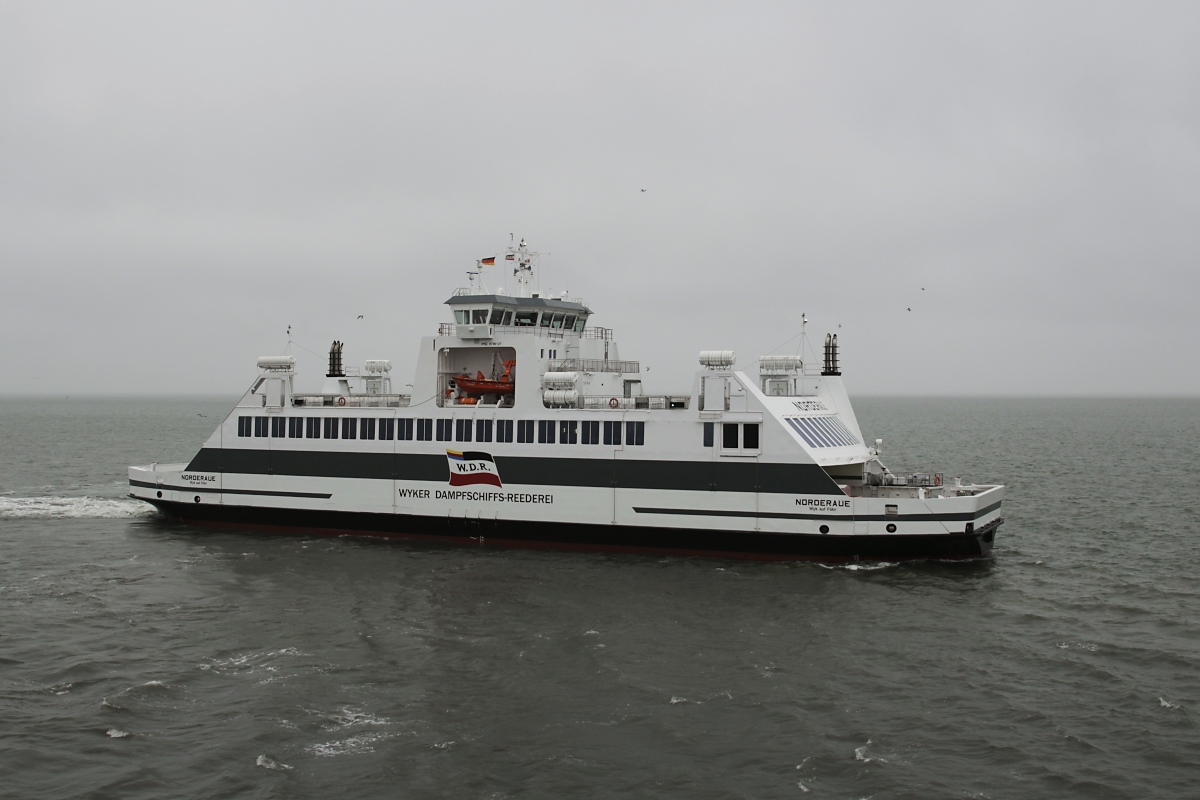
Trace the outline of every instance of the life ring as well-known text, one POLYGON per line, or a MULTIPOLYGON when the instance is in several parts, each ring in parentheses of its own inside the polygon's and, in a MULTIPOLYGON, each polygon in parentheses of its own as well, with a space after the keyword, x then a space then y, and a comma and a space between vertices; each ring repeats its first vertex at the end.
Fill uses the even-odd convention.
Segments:
POLYGON ((610 399, 609 404, 610 408, 615 409, 619 407, 619 400, 615 397, 610 399))
POLYGON ((344 397, 339 397, 337 401, 337 404, 344 407, 346 404, 346 398, 344 397))

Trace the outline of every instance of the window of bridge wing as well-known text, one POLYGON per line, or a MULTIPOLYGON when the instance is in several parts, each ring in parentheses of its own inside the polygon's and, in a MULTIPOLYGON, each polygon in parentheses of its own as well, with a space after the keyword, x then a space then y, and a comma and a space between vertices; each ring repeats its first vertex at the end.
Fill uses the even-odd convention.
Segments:
POLYGON ((588 317, 585 315, 581 315, 576 318, 574 326, 574 330, 577 332, 581 332, 585 329, 588 317))
POLYGON ((503 318, 506 312, 503 308, 496 307, 492 309, 489 320, 489 324, 496 325, 503 325, 503 318))
POLYGON ((743 423, 742 440, 742 445, 744 449, 753 450, 759 449, 759 423, 743 423))
POLYGON ((722 428, 722 447, 726 449, 737 449, 739 446, 739 425, 736 423, 723 423, 722 428))
POLYGON ((520 327, 531 327, 537 325, 538 311, 520 310, 515 313, 515 326, 520 327))
POLYGON ((563 327, 565 315, 564 313, 554 313, 551 319, 551 323, 550 327, 555 330, 561 330, 563 327))
POLYGON ((540 323, 540 327, 545 328, 549 328, 553 316, 552 312, 548 311, 544 311, 541 315, 540 323))
POLYGON ((565 318, 562 326, 564 330, 571 331, 575 330, 575 325, 577 316, 573 314, 566 314, 565 318))
POLYGON ((457 324, 468 324, 469 320, 469 311, 462 309, 455 309, 454 313, 455 315, 455 320, 457 324))

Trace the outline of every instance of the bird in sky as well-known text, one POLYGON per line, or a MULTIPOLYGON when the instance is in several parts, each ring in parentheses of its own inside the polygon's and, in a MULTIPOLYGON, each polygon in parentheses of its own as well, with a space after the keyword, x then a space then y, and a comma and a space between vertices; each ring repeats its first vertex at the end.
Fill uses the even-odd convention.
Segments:
POLYGON ((906 309, 910 312, 912 311, 911 307, 909 307, 906 309))
POLYGON ((646 191, 647 193, 647 189, 643 188, 642 190, 641 188, 641 192, 645 193, 646 191))
POLYGON ((357 319, 363 319, 364 317, 364 315, 360 315, 362 314, 358 315, 357 319))

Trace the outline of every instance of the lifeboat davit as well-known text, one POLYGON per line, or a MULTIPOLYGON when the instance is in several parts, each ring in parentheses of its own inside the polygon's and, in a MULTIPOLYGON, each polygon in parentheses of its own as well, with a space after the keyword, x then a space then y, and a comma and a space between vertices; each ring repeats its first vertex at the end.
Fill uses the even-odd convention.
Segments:
POLYGON ((485 395, 489 394, 502 395, 512 394, 515 390, 515 385, 511 373, 516 360, 507 360, 503 362, 504 370, 499 379, 486 378, 481 371, 477 371, 477 377, 470 377, 464 374, 454 378, 454 384, 460 392, 470 395, 485 395))

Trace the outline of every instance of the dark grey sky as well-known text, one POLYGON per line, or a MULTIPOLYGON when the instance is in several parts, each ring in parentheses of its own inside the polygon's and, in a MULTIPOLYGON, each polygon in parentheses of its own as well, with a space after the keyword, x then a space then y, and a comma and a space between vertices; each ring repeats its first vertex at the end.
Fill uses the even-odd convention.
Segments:
POLYGON ((744 369, 767 352, 794 352, 801 311, 815 337, 837 330, 849 388, 858 394, 1200 394, 1200 313, 1200 6, 1193 2, 599 3, 10 2, 0 11, 0 393, 171 392, 239 393, 254 378, 256 356, 282 352, 292 324, 307 388, 315 388, 330 339, 344 339, 348 364, 390 357, 399 383, 409 382, 419 338, 448 316, 443 303, 478 258, 503 250, 512 232, 543 252, 543 285, 584 297, 619 338, 623 357, 642 360, 649 391, 687 390, 699 349, 735 349, 744 369))

